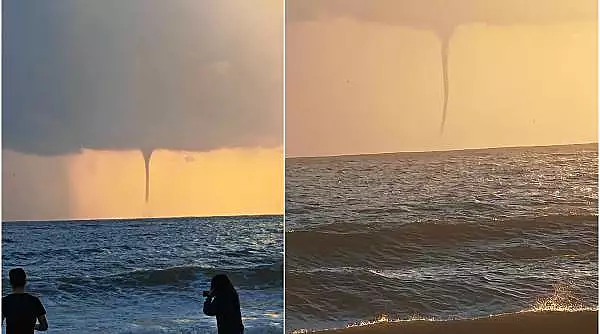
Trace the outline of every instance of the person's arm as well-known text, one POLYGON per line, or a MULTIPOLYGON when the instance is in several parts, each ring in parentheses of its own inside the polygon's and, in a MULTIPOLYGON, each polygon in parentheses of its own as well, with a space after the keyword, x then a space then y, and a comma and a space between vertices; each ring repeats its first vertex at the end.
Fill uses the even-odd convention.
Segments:
POLYGON ((211 297, 207 297, 204 303, 203 311, 205 315, 210 316, 215 316, 218 312, 219 307, 218 306, 218 299, 214 299, 211 295, 211 297))
POLYGON ((48 328, 48 323, 45 314, 43 315, 39 315, 37 318, 38 322, 35 326, 34 329, 37 331, 46 331, 48 328))
POLYGON ((37 331, 46 331, 48 328, 48 323, 46 317, 46 311, 41 302, 38 298, 36 304, 36 310, 35 310, 38 323, 33 328, 37 331))

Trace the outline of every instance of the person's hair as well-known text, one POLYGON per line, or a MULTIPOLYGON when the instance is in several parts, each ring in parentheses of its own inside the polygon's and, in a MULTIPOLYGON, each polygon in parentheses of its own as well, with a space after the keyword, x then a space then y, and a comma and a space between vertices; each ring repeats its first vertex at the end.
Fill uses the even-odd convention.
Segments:
POLYGON ((237 296, 237 293, 231 282, 227 276, 223 274, 218 274, 212 278, 211 283, 211 287, 215 292, 215 296, 222 295, 233 295, 237 296))
POLYGON ((9 271, 9 278, 11 286, 14 288, 24 287, 26 282, 26 275, 25 271, 21 268, 14 268, 9 271))

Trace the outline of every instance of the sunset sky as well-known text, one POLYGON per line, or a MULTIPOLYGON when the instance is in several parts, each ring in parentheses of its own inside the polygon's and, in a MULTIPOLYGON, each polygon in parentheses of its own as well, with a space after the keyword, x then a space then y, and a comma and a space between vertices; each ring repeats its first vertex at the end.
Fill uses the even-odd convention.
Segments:
POLYGON ((251 3, 244 0, 175 1, 149 0, 57 1, 7 0, 3 9, 3 220, 9 220, 258 214, 281 214, 283 210, 283 96, 282 92, 283 64, 283 4, 276 0, 258 0, 251 3), (145 175, 141 150, 153 150, 150 168, 150 196, 148 204, 144 200, 145 175))
MULTIPOLYGON (((17 220, 253 214, 283 214, 283 2, 278 0, 150 0, 56 1, 7 0, 3 1, 3 94, 2 98, 3 220, 17 220), (145 177, 143 151, 153 151, 150 168, 150 199, 145 203, 145 177)), ((597 6, 595 0, 287 0, 286 45, 286 157, 597 142, 597 6), (444 43, 448 45, 448 106, 444 132, 440 132, 443 102, 442 53, 444 43)))
POLYGON ((427 0, 288 0, 286 28, 286 156, 307 156, 492 147, 597 142, 597 65, 596 0, 565 1, 553 0, 461 0, 449 1, 427 0), (443 101, 441 46, 442 39, 448 40, 449 97, 445 130, 440 134, 443 101))

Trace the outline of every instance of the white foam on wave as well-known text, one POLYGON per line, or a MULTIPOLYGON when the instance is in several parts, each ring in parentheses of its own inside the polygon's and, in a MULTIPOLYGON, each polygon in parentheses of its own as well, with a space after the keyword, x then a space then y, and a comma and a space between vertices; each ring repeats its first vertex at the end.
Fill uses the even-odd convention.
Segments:
POLYGON ((426 317, 419 315, 412 315, 405 319, 395 318, 391 318, 386 314, 381 314, 372 320, 362 321, 346 325, 346 328, 368 326, 380 323, 395 323, 399 322, 422 321, 439 321, 441 320, 431 317, 426 317))
POLYGON ((550 311, 555 312, 569 312, 592 311, 597 311, 597 308, 587 306, 578 298, 574 294, 570 286, 571 285, 564 283, 554 285, 554 292, 550 295, 541 297, 537 299, 533 306, 520 312, 546 312, 550 311))

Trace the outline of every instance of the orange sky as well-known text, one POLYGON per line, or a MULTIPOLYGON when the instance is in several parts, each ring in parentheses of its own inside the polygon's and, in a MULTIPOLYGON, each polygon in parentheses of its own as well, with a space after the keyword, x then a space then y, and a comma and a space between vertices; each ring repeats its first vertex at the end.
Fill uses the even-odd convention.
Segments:
POLYGON ((30 220, 276 214, 283 214, 283 2, 277 0, 177 1, 147 0, 109 1, 61 1, 11 0, 3 2, 3 47, 2 136, 3 176, 2 211, 4 220, 30 220), (142 151, 151 153, 149 203, 145 202, 145 171, 142 151))
POLYGON ((42 157, 22 154, 7 150, 3 150, 3 220, 79 219, 121 217, 194 216, 260 214, 283 214, 283 151, 279 149, 230 149, 213 151, 206 153, 155 151, 151 163, 151 191, 149 204, 144 203, 144 166, 141 153, 133 151, 99 151, 85 150, 82 154, 66 156, 42 157))
POLYGON ((459 25, 451 38, 449 50, 449 72, 450 90, 446 126, 443 136, 439 134, 442 104, 442 81, 439 38, 430 30, 341 18, 324 20, 287 22, 286 30, 286 156, 305 156, 512 146, 565 144, 597 141, 597 36, 595 23, 575 23, 499 26, 469 23, 459 25))

